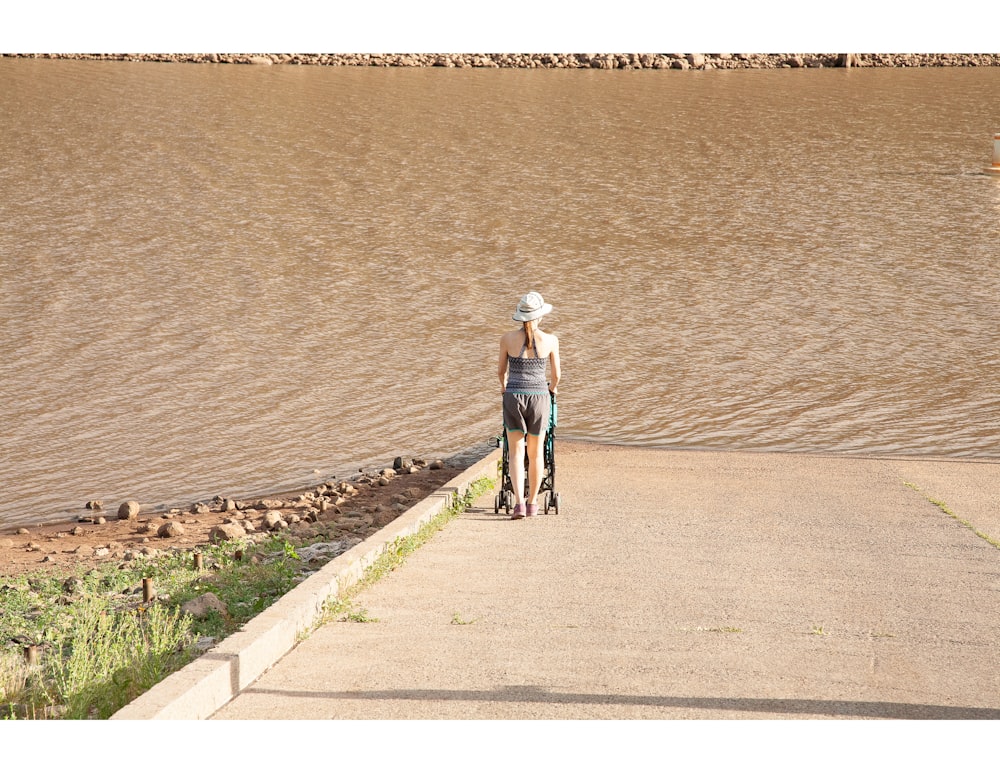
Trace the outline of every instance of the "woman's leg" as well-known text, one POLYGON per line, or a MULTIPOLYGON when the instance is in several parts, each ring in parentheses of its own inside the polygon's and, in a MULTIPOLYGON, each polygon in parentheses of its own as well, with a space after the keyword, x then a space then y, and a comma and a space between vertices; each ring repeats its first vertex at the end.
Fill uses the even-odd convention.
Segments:
POLYGON ((544 436, 527 435, 527 451, 529 463, 528 473, 529 485, 529 494, 527 503, 532 505, 536 504, 538 494, 544 469, 544 436))
MULTIPOLYGON (((517 431, 507 430, 508 446, 508 461, 511 480, 514 490, 515 504, 524 504, 525 467, 524 463, 525 453, 525 434, 517 431)), ((532 472, 534 466, 532 462, 532 472)))

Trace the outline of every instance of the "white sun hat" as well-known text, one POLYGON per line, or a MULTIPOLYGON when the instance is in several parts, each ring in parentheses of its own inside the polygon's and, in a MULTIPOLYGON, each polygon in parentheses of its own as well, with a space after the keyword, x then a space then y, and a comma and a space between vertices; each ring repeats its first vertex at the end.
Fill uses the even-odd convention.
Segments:
POLYGON ((551 312, 553 308, 551 304, 545 303, 541 294, 533 291, 522 296, 512 317, 513 320, 523 322, 537 319, 551 312))

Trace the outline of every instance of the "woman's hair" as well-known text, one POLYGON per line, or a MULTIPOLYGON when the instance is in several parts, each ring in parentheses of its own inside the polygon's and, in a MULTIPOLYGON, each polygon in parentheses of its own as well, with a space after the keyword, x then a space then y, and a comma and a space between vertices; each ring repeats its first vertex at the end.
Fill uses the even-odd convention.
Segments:
POLYGON ((531 321, 526 321, 522 323, 526 337, 526 345, 528 349, 533 350, 536 357, 538 356, 538 352, 535 346, 535 341, 534 332, 531 321))

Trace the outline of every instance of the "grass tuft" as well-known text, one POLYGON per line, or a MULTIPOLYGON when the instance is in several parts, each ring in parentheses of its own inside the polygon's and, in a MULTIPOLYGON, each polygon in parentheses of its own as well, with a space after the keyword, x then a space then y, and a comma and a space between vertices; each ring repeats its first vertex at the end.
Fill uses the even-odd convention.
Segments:
POLYGON ((910 488, 924 497, 927 501, 935 506, 942 512, 955 520, 959 523, 968 528, 977 536, 996 548, 1000 549, 1000 541, 983 532, 978 529, 970 522, 960 517, 955 513, 951 509, 945 502, 934 498, 923 491, 919 487, 912 483, 904 481, 904 485, 910 488))

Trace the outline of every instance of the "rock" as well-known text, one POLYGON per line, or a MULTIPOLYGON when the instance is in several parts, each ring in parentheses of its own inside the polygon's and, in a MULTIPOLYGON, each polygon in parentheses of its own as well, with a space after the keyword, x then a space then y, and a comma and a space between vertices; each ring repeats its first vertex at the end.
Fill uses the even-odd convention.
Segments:
POLYGON ((141 509, 139 503, 133 500, 130 500, 122 503, 119 507, 117 512, 119 520, 132 520, 136 519, 141 509))
POLYGON ((16 534, 21 535, 29 535, 30 531, 26 528, 22 527, 17 529, 16 534))
POLYGON ((349 537, 342 540, 331 542, 322 542, 301 548, 297 550, 300 557, 305 563, 310 563, 322 560, 329 560, 338 556, 342 553, 359 543, 361 540, 355 537, 349 537))
POLYGON ((80 590, 83 584, 81 579, 77 577, 70 577, 64 581, 63 588, 66 593, 73 594, 80 590))
POLYGON ((444 469, 445 466, 443 460, 437 459, 432 461, 429 465, 429 469, 433 470, 437 470, 444 469))
POLYGON ((190 615, 196 618, 204 618, 214 612, 224 616, 228 616, 228 610, 225 604, 212 592, 208 592, 187 602, 181 606, 181 613, 190 615))
POLYGON ((213 544, 236 539, 246 536, 247 532, 241 525, 234 523, 225 523, 214 527, 209 534, 209 539, 213 544))
POLYGON ((410 466, 410 462, 405 460, 401 456, 397 456, 394 460, 393 465, 394 470, 399 470, 410 466))
POLYGON ((288 524, 284 519, 280 512, 272 510, 265 513, 263 521, 263 524, 266 529, 270 531, 276 531, 288 528, 288 524))
POLYGON ((706 62, 705 56, 702 54, 688 54, 687 60, 692 67, 697 68, 703 68, 706 62))
POLYGON ((201 502, 199 502, 192 505, 189 511, 194 514, 207 514, 211 512, 210 506, 201 502))
POLYGON ((384 508, 375 513, 372 523, 376 528, 382 528, 392 522, 400 514, 384 508))
POLYGON ((86 503, 86 509, 93 510, 103 510, 103 501, 99 500, 91 500, 86 503))
POLYGON ((29 542, 26 547, 27 552, 40 552, 43 548, 37 543, 33 542, 29 542))
POLYGON ((175 521, 168 521, 159 527, 157 531, 157 536, 163 538, 179 537, 185 533, 184 527, 179 523, 175 521))
POLYGON ((106 519, 102 516, 98 516, 100 517, 95 518, 94 523, 98 525, 103 525, 107 523, 106 519))
POLYGON ((77 525, 70 533, 74 536, 82 536, 87 532, 81 527, 77 525))
POLYGON ((397 471, 393 468, 385 468, 380 471, 380 477, 390 479, 394 477, 397 471))

